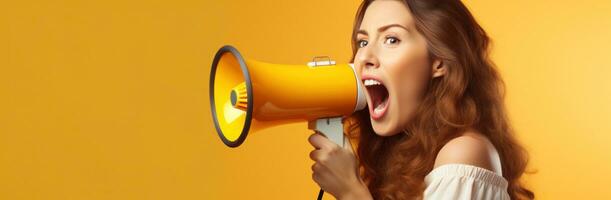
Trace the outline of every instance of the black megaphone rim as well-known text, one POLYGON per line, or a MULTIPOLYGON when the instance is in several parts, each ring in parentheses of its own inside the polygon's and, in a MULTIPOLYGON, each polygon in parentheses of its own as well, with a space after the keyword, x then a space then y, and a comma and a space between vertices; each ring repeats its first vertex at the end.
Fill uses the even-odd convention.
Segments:
POLYGON ((213 60, 211 70, 210 76, 209 93, 211 106, 212 116, 215 126, 217 132, 219 136, 226 145, 230 147, 238 147, 243 143, 247 136, 249 131, 252 119, 253 107, 253 98, 252 85, 251 78, 249 73, 248 68, 242 56, 236 48, 230 45, 225 45, 218 50, 213 60), (223 54, 228 52, 231 53, 237 60, 241 68, 245 81, 247 92, 247 105, 246 118, 240 135, 237 140, 233 141, 227 139, 224 135, 217 118, 217 113, 214 98, 214 84, 216 76, 217 65, 223 54))

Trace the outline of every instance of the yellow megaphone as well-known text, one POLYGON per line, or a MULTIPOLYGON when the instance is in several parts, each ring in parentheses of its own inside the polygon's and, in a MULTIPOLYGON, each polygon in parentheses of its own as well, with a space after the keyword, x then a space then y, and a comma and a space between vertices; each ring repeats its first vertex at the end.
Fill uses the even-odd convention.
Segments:
POLYGON ((255 132, 275 125, 298 122, 308 122, 308 128, 322 133, 340 146, 344 145, 343 127, 341 117, 362 109, 366 106, 365 96, 361 82, 352 64, 345 64, 337 65, 327 57, 316 57, 306 65, 287 65, 267 63, 244 59, 237 49, 231 46, 224 46, 218 50, 213 60, 210 77, 209 91, 212 115, 216 130, 224 143, 230 147, 236 147, 242 144, 249 132, 255 132))

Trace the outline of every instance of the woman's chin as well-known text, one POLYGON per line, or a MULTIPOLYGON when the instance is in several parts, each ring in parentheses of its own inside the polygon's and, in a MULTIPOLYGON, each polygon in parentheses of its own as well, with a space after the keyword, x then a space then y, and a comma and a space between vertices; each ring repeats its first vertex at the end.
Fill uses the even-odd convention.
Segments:
POLYGON ((390 124, 376 122, 372 122, 372 127, 375 133, 379 136, 386 137, 395 135, 399 133, 400 131, 395 130, 390 126, 389 126, 390 124))

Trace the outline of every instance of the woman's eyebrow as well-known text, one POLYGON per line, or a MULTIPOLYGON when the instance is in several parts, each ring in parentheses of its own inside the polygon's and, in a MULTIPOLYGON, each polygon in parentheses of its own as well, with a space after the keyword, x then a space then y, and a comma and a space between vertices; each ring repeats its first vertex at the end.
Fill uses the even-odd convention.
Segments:
POLYGON ((388 25, 383 26, 379 28, 378 27, 378 32, 382 32, 392 27, 398 27, 404 29, 409 32, 409 29, 406 27, 399 24, 390 24, 388 25))
MULTIPOLYGON (((377 31, 379 32, 383 32, 388 29, 392 27, 398 27, 404 29, 409 32, 409 29, 406 27, 399 24, 389 24, 378 28, 377 31)), ((358 34, 368 35, 367 31, 362 29, 361 29, 357 31, 357 35, 358 34)))
POLYGON ((362 29, 361 29, 357 31, 357 35, 358 34, 368 35, 367 31, 362 29))

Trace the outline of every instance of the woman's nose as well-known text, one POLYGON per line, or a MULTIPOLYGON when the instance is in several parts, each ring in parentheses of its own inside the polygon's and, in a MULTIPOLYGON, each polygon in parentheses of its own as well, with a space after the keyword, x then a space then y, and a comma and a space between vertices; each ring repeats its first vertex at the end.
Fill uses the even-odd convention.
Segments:
POLYGON ((375 53, 372 48, 371 48, 367 46, 362 48, 361 47, 359 54, 358 58, 357 58, 360 65, 361 66, 365 69, 368 68, 377 68, 379 67, 379 63, 375 54, 375 53))

